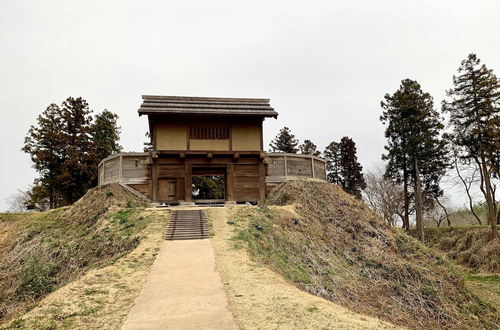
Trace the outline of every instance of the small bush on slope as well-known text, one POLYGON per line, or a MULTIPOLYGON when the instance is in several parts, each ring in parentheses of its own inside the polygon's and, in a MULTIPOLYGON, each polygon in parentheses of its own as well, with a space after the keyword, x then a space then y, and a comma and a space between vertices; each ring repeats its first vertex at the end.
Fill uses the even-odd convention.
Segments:
POLYGON ((475 271, 482 271, 494 273, 500 272, 500 238, 498 237, 490 242, 490 234, 491 230, 489 226, 469 226, 465 227, 452 227, 426 228, 426 244, 432 247, 443 251, 450 259, 475 271))
POLYGON ((294 180, 283 183, 274 190, 268 201, 269 205, 290 206, 243 209, 240 217, 251 219, 248 229, 240 232, 237 238, 247 241, 254 257, 264 262, 306 291, 344 305, 359 313, 364 313, 390 321, 395 324, 415 328, 493 328, 498 326, 498 317, 495 309, 477 298, 464 287, 463 280, 444 260, 412 238, 388 226, 362 202, 351 197, 335 185, 317 181, 294 180))
POLYGON ((43 213, 29 214, 0 214, 0 229, 15 226, 8 237, 0 237, 0 303, 0 323, 16 315, 48 293, 80 276, 89 269, 103 265, 131 250, 139 243, 136 235, 146 224, 147 220, 135 217, 133 209, 121 209, 126 205, 145 206, 144 202, 119 185, 111 185, 92 189, 81 199, 71 206, 43 213))

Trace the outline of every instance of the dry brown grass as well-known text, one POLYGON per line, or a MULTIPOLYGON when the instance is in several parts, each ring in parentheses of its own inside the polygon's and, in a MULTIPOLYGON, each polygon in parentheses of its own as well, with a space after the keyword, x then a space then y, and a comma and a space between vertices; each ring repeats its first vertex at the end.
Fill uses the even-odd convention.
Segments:
POLYGON ((138 233, 146 226, 148 220, 138 215, 133 206, 145 206, 144 202, 118 184, 93 189, 72 206, 35 214, 0 214, 0 227, 9 233, 0 237, 0 304, 0 323, 8 320, 24 311, 49 293, 79 277, 90 269, 103 266, 135 248, 139 241, 138 233))
POLYGON ((346 308, 325 299, 304 292, 285 280, 282 276, 272 271, 263 265, 252 260, 246 248, 238 247, 242 242, 233 240, 234 235, 248 226, 250 218, 239 218, 235 215, 241 210, 249 211, 254 207, 237 207, 232 209, 224 208, 208 209, 209 219, 215 234, 212 239, 212 243, 215 253, 217 270, 221 275, 229 302, 229 307, 237 323, 241 329, 364 329, 392 329, 396 327, 379 319, 355 313, 346 308), (238 222, 233 221, 238 218, 238 222))
POLYGON ((142 238, 139 245, 131 252, 111 265, 87 272, 81 277, 50 294, 39 302, 34 309, 6 325, 4 329, 51 329, 55 328, 74 329, 120 329, 126 317, 141 289, 153 262, 164 240, 162 236, 168 223, 169 214, 166 210, 158 211, 140 210, 139 215, 149 219, 149 224, 141 233, 142 238))
POLYGON ((466 227, 450 227, 430 228, 426 229, 427 244, 444 252, 446 256, 455 262, 472 270, 485 272, 496 273, 500 272, 500 237, 490 240, 490 234, 491 230, 489 226, 468 226, 466 227))
POLYGON ((356 312, 382 318, 398 325, 414 328, 454 328, 458 329, 495 328, 499 326, 498 312, 494 307, 482 301, 464 286, 464 280, 448 262, 409 236, 390 227, 362 202, 348 195, 335 185, 317 181, 294 180, 283 183, 275 189, 267 203, 274 206, 243 210, 234 222, 244 218, 250 219, 250 225, 239 233, 236 238, 247 242, 254 257, 279 272, 303 290, 338 303, 356 312), (289 204, 295 205, 291 211, 289 204))

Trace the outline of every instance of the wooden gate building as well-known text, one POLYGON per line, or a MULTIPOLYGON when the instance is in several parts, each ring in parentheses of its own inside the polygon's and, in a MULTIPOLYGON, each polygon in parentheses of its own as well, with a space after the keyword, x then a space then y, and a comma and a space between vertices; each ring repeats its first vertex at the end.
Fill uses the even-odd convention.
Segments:
MULTIPOLYGON (((140 116, 147 115, 152 146, 152 152, 142 153, 118 154, 103 160, 99 167, 99 184, 114 182, 125 183, 145 195, 153 201, 169 203, 180 202, 192 202, 192 176, 216 176, 224 178, 224 201, 235 202, 255 202, 263 200, 266 195, 266 176, 269 157, 264 151, 262 125, 265 118, 277 118, 278 114, 269 104, 269 99, 160 96, 143 95, 143 102, 138 111, 140 116)), ((324 173, 325 165, 323 159, 304 160, 304 166, 320 166, 315 170, 324 173)))
POLYGON ((185 97, 151 96, 143 96, 143 102, 139 110, 139 115, 148 115, 150 133, 153 146, 152 159, 152 182, 150 195, 154 201, 164 202, 183 201, 192 202, 192 175, 224 176, 226 184, 225 199, 229 201, 241 202, 245 201, 256 202, 265 198, 265 177, 262 124, 265 117, 274 117, 278 115, 270 105, 268 99, 205 98, 199 97, 185 97))

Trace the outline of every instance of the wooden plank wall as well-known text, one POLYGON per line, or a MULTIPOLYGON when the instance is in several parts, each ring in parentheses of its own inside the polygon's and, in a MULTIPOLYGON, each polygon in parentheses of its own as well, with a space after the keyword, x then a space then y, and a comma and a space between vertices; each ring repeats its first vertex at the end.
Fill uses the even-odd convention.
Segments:
POLYGON ((235 201, 258 201, 260 197, 259 182, 259 164, 234 164, 233 177, 233 192, 235 201))
POLYGON ((314 164, 315 178, 323 180, 326 180, 325 164, 326 163, 318 160, 314 160, 314 164))
POLYGON ((310 158, 295 157, 287 156, 287 176, 305 177, 309 177, 311 178, 313 177, 312 172, 311 162, 310 158))
POLYGON ((285 169, 284 158, 282 157, 280 158, 270 158, 268 166, 268 171, 267 176, 277 176, 275 177, 285 176, 285 169))
POLYGON ((137 156, 124 154, 108 160, 104 161, 98 170, 99 178, 99 185, 114 183, 124 183, 150 198, 150 186, 151 182, 149 161, 147 156, 137 156))
POLYGON ((104 169, 104 180, 103 184, 114 183, 120 182, 119 181, 120 177, 119 176, 119 157, 106 161, 103 165, 104 169))

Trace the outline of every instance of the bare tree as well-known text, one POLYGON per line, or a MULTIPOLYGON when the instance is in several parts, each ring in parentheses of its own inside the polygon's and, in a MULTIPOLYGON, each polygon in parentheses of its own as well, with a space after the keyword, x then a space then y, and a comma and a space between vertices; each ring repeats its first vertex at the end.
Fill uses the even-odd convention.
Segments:
POLYGON ((12 195, 5 199, 7 203, 9 212, 13 212, 20 213, 18 212, 37 211, 47 211, 50 204, 48 198, 39 198, 34 191, 34 186, 31 186, 29 189, 25 190, 18 189, 16 193, 12 195))
POLYGON ((384 177, 385 168, 378 166, 373 169, 368 171, 365 175, 366 187, 364 191, 364 198, 374 210, 382 216, 390 226, 396 226, 398 222, 404 218, 404 206, 403 189, 401 185, 396 184, 384 177))
POLYGON ((5 199, 6 202, 8 206, 8 211, 17 213, 19 212, 23 212, 27 211, 27 205, 29 202, 30 198, 28 194, 28 192, 18 189, 16 193, 12 195, 5 199))

